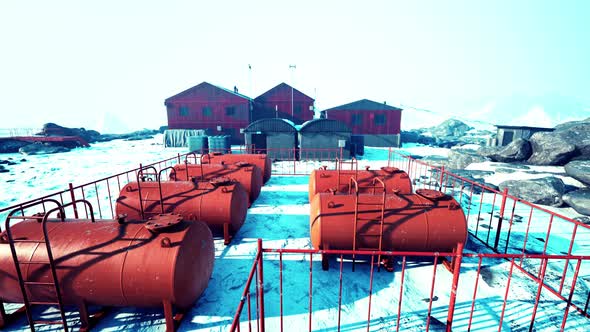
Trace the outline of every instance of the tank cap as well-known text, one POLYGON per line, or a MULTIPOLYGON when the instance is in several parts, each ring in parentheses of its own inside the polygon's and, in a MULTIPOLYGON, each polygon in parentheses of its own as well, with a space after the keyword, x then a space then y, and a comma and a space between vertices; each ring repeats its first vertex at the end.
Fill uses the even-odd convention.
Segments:
POLYGON ((428 189, 418 189, 415 193, 427 199, 437 201, 447 196, 443 193, 439 191, 428 189))
POLYGON ((381 167, 381 170, 387 173, 391 173, 398 172, 399 170, 399 168, 393 167, 381 167))
POLYGON ((179 214, 165 213, 167 214, 159 214, 149 218, 146 222, 144 226, 147 229, 153 232, 155 232, 172 227, 179 223, 183 220, 182 216, 179 214))
POLYGON ((211 152, 210 155, 215 156, 219 156, 224 154, 220 152, 219 152, 211 152))
POLYGON ((236 166, 241 168, 242 167, 246 167, 251 166, 251 163, 243 161, 240 161, 235 163, 236 166))
POLYGON ((233 183, 231 179, 228 177, 217 177, 210 180, 209 183, 216 187, 219 186, 224 186, 229 185, 233 183))

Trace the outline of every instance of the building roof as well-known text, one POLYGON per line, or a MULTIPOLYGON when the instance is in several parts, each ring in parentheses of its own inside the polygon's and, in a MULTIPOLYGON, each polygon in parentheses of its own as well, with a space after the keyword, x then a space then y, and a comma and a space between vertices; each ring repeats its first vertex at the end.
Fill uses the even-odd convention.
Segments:
POLYGON ((548 131, 553 131, 554 129, 555 128, 538 127, 524 126, 504 125, 495 125, 497 128, 502 129, 520 129, 529 130, 548 131))
POLYGON ((278 118, 263 118, 265 119, 260 119, 251 123, 244 130, 245 133, 260 132, 290 132, 294 133, 298 131, 297 130, 294 125, 292 121, 286 119, 278 118))
POLYGON ((234 90, 227 89, 223 87, 212 84, 205 81, 201 83, 183 91, 166 99, 165 104, 169 101, 178 97, 182 97, 195 89, 201 88, 205 86, 211 86, 218 89, 222 90, 226 92, 247 100, 252 101, 253 99, 249 97, 239 93, 232 91, 234 90))
POLYGON ((380 103, 366 99, 362 99, 357 101, 324 110, 324 112, 329 111, 338 111, 353 110, 382 111, 384 110, 389 111, 402 111, 402 109, 391 106, 384 103, 380 103))
POLYGON ((301 132, 352 132, 352 130, 348 127, 343 122, 331 119, 312 119, 302 124, 299 130, 301 132))
POLYGON ((263 98, 274 93, 278 90, 285 89, 293 89, 293 92, 294 96, 303 97, 310 100, 310 101, 314 101, 314 99, 310 97, 298 90, 283 82, 265 92, 259 96, 254 99, 256 99, 263 98))

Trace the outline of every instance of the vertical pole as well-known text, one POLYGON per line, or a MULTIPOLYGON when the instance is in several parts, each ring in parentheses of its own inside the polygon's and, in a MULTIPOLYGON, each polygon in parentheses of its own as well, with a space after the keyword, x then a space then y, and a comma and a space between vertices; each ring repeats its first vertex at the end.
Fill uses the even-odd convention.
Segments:
POLYGON ((6 325, 8 318, 7 320, 7 315, 5 310, 4 303, 0 301, 0 328, 4 328, 4 326, 6 325))
POLYGON ((457 245, 455 257, 453 267, 453 272, 452 287, 450 297, 448 314, 447 321, 446 331, 449 332, 452 330, 452 325, 454 313, 459 278, 461 265, 463 248, 464 244, 459 242, 457 245))
POLYGON ((408 158, 407 173, 410 178, 411 176, 410 171, 411 165, 411 161, 412 161, 411 157, 406 157, 408 158))
POLYGON ((262 243, 262 239, 258 239, 258 277, 257 275, 258 281, 258 291, 259 289, 258 296, 260 316, 259 318, 260 320, 260 331, 265 332, 265 325, 264 302, 264 296, 263 273, 263 260, 262 243))
POLYGON ((504 216, 505 209, 508 193, 508 188, 506 187, 503 191, 502 196, 501 207, 500 207, 498 223, 497 227, 496 236, 494 244, 494 251, 498 252, 497 251, 498 246, 500 237, 501 230, 504 216))
POLYGON ((439 190, 441 193, 443 190, 443 185, 445 169, 444 164, 440 169, 441 175, 440 173, 439 190))
MULTIPOLYGON (((72 202, 75 202, 75 196, 72 183, 69 183, 69 187, 71 199, 72 202)), ((74 203, 73 206, 75 220, 76 219, 80 218, 78 217, 77 204, 74 203)))

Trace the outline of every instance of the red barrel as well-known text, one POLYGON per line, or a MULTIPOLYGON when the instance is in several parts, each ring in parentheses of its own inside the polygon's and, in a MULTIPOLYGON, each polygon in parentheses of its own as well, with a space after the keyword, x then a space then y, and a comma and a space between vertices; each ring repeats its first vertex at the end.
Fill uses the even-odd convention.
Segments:
MULTIPOLYGON (((385 216, 384 220, 382 250, 413 251, 430 252, 434 251, 451 252, 458 243, 465 243, 467 238, 467 222, 462 209, 455 199, 437 191, 421 189, 415 194, 386 195, 385 200, 385 216)), ((354 224, 356 199, 355 195, 336 195, 328 193, 319 193, 311 200, 310 231, 313 247, 319 249, 352 250, 356 233, 356 250, 368 249, 377 250, 379 246, 380 223, 382 195, 376 194, 359 194, 358 219, 356 230, 354 224)))
MULTIPOLYGON (((241 185, 223 178, 217 178, 209 182, 175 181, 160 182, 162 194, 164 213, 176 213, 182 215, 185 220, 197 220, 205 222, 213 232, 218 234, 223 231, 224 224, 229 225, 229 232, 236 233, 244 222, 247 213, 248 203, 248 195, 241 185)), ((160 203, 160 190, 158 182, 130 182, 122 188, 116 203, 116 214, 126 214, 130 220, 141 220, 140 190, 142 203, 145 217, 162 213, 162 207, 160 203)))
POLYGON ((261 169, 263 176, 263 182, 265 183, 271 178, 272 166, 271 162, 267 154, 228 154, 214 153, 210 153, 202 156, 201 163, 216 164, 234 164, 239 162, 243 162, 248 163, 255 165, 261 169))
POLYGON ((316 193, 333 191, 345 193, 349 192, 349 181, 351 177, 355 178, 360 187, 359 190, 360 193, 368 193, 372 190, 367 187, 372 185, 373 179, 377 177, 384 182, 387 193, 396 192, 402 194, 408 194, 412 193, 412 183, 407 173, 395 167, 382 167, 381 169, 375 170, 326 170, 322 169, 311 171, 309 182, 309 201, 311 202, 316 193))
POLYGON ((259 195, 263 184, 263 179, 261 171, 256 165, 242 162, 229 165, 207 164, 178 164, 173 167, 175 172, 170 174, 171 180, 189 181, 192 178, 202 181, 207 181, 219 177, 227 177, 242 185, 249 195, 250 203, 254 202, 259 195))
MULTIPOLYGON (((80 305, 82 300, 89 305, 112 306, 160 307, 165 299, 182 309, 189 308, 205 290, 212 272, 215 250, 211 232, 204 223, 182 221, 180 215, 169 215, 155 216, 150 225, 136 221, 121 224, 112 220, 101 220, 94 222, 86 220, 48 220, 46 224, 63 300, 66 305, 80 305), (154 228, 155 223, 162 225, 154 228), (164 228, 170 222, 172 226, 164 228)), ((37 264, 22 264, 29 262, 47 262, 47 251, 44 243, 15 243, 16 249, 24 279, 28 281, 49 283, 53 281, 49 266, 37 264)), ((0 244, 0 292, 3 302, 23 303, 23 299, 9 245, 4 235, 0 244)), ((13 239, 43 240, 42 224, 34 220, 25 220, 11 227, 13 239)), ((54 288, 46 285, 28 284, 31 301, 55 301, 54 288)))

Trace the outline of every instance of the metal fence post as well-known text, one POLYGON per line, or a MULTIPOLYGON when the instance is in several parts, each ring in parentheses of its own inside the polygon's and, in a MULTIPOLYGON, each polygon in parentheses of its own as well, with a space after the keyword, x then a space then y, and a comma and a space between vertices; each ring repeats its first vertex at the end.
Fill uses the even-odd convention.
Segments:
MULTIPOLYGON (((69 187, 71 199, 72 203, 76 201, 73 187, 72 183, 69 183, 69 187)), ((79 218, 77 209, 77 205, 74 203, 73 206, 75 220, 79 218)))
POLYGON ((440 173, 441 171, 439 182, 439 191, 442 192, 443 190, 443 185, 445 169, 444 165, 440 167, 440 173))
POLYGON ((258 258, 259 256, 258 263, 258 289, 259 299, 258 297, 260 311, 260 315, 259 319, 260 321, 259 328, 260 326, 260 331, 265 332, 265 325, 264 302, 264 286, 263 281, 264 283, 263 276, 263 258, 262 239, 258 239, 258 258))
POLYGON ((446 332, 452 331, 452 325, 455 307, 458 284, 460 273, 463 250, 464 243, 458 243, 457 246, 455 256, 453 260, 454 261, 452 266, 453 270, 452 288, 451 290, 447 320, 446 332))
POLYGON ((505 209, 508 193, 508 187, 503 190, 502 196, 501 207, 500 207, 498 223, 497 227, 496 236, 493 249, 497 252, 497 248, 498 248, 501 231, 505 209))

